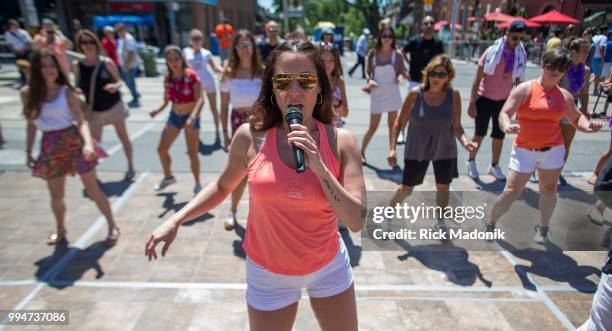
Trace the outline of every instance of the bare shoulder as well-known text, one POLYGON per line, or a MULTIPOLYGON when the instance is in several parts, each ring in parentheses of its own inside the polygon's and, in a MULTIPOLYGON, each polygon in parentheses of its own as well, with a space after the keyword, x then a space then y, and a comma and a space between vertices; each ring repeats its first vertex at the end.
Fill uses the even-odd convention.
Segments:
POLYGON ((406 100, 412 100, 416 99, 417 96, 420 92, 420 86, 417 86, 410 89, 406 98, 408 99, 406 100))
POLYGON ((530 80, 521 83, 515 87, 516 88, 512 91, 516 94, 523 97, 526 97, 529 93, 531 87, 532 81, 530 80))
POLYGON ((341 152, 350 150, 355 148, 358 146, 356 137, 353 132, 347 129, 343 128, 336 128, 334 129, 337 139, 338 150, 341 152))
POLYGON ((249 143, 253 141, 254 136, 255 136, 257 131, 253 130, 250 125, 249 123, 245 123, 241 125, 240 125, 236 132, 235 131, 233 138, 231 138, 241 145, 244 144, 251 144, 249 143))

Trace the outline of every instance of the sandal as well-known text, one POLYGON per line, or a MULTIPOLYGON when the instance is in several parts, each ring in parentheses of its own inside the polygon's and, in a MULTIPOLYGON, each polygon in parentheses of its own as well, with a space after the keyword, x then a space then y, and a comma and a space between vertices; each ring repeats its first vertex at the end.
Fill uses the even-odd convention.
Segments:
POLYGON ((107 237, 105 241, 105 244, 109 246, 114 246, 117 242, 119 238, 120 234, 120 231, 118 227, 114 227, 116 228, 113 228, 107 237))
POLYGON ((49 235, 46 240, 46 244, 50 246, 53 246, 62 241, 66 241, 65 234, 59 235, 59 234, 54 232, 49 235))
POLYGON ((135 171, 132 169, 130 169, 126 171, 124 177, 124 181, 132 181, 135 176, 135 171))

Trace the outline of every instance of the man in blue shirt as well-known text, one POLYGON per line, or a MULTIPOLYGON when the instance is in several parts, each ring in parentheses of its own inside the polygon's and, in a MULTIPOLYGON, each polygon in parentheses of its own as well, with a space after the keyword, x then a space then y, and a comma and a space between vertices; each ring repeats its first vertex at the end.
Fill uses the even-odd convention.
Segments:
POLYGON ((360 36, 357 41, 355 50, 357 54, 357 63, 349 70, 349 74, 350 78, 357 67, 361 65, 362 79, 365 79, 365 60, 367 56, 368 52, 368 38, 370 34, 370 30, 368 28, 364 28, 360 36))

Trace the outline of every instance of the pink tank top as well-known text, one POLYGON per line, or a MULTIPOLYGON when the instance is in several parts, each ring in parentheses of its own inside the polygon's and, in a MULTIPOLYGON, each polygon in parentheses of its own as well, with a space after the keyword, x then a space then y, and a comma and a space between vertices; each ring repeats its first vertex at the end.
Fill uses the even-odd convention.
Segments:
MULTIPOLYGON (((249 258, 274 273, 288 275, 305 275, 318 270, 333 260, 338 251, 337 217, 325 195, 316 175, 308 169, 300 175, 282 161, 277 151, 276 134, 277 128, 275 127, 266 132, 265 142, 256 156, 249 164, 247 177, 250 197, 247 229, 243 247, 249 258)), ((322 160, 334 176, 340 180, 340 165, 330 147, 325 126, 316 120, 320 138, 319 148, 322 160)))

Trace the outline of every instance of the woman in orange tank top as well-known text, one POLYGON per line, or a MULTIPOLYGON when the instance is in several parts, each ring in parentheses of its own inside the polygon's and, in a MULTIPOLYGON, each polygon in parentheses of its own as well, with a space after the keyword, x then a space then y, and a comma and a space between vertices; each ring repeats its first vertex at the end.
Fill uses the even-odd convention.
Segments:
POLYGON ((557 85, 564 75, 571 61, 570 52, 559 47, 544 54, 541 76, 534 80, 525 82, 513 89, 499 116, 500 127, 507 134, 516 134, 511 154, 507 181, 503 193, 497 197, 491 211, 491 219, 486 225, 486 231, 494 231, 496 223, 522 193, 531 174, 537 169, 539 181, 541 217, 540 222, 535 228, 536 233, 534 241, 543 245, 547 240, 550 220, 556 206, 557 183, 564 161, 565 151, 561 129, 559 122, 563 118, 580 131, 588 133, 596 132, 601 129, 603 122, 589 122, 588 118, 576 108, 572 95, 557 85), (513 124, 510 119, 516 114, 518 123, 513 124))
POLYGON ((358 145, 353 134, 346 130, 332 127, 333 113, 331 107, 332 93, 319 52, 308 42, 291 41, 280 45, 270 54, 262 79, 262 87, 248 124, 243 124, 237 131, 230 145, 228 162, 218 178, 202 190, 193 200, 154 231, 146 244, 146 254, 150 260, 157 258, 156 245, 163 241, 162 257, 175 238, 181 223, 199 216, 214 208, 246 177, 250 191, 248 229, 243 246, 247 255, 247 302, 251 330, 290 330, 295 319, 302 289, 306 288, 311 298, 311 305, 322 328, 332 330, 357 330, 357 316, 351 268, 347 252, 337 230, 337 220, 341 219, 354 232, 362 228, 361 210, 365 207, 361 197, 365 189, 358 145), (283 119, 291 106, 299 108, 303 116, 303 125, 293 124, 290 129, 283 119), (307 169, 297 174, 293 153, 293 145, 303 150, 307 169))

